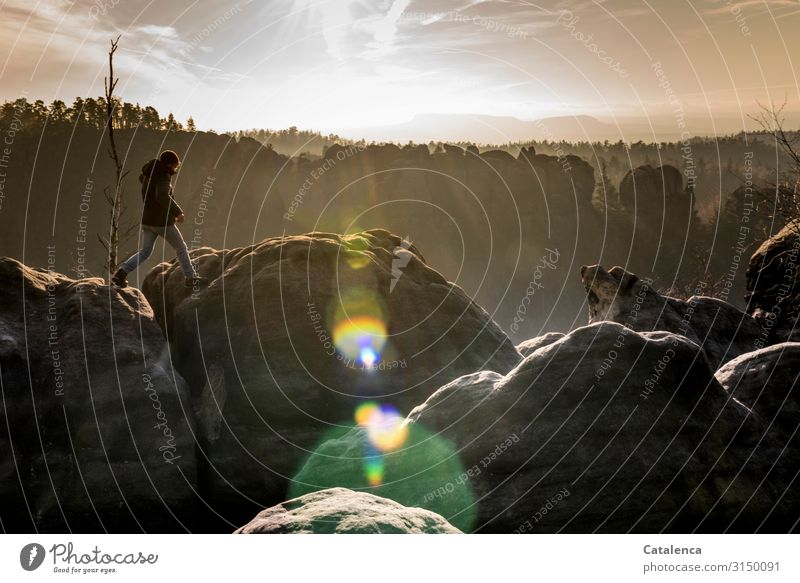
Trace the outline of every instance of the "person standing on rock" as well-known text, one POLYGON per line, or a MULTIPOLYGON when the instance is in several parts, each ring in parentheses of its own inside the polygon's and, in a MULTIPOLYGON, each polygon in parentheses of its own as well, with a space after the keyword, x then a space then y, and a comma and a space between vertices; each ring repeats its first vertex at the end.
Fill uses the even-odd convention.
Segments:
POLYGON ((151 255, 158 237, 162 236, 175 250, 181 267, 186 278, 186 287, 195 287, 206 281, 198 275, 191 262, 186 244, 177 226, 184 221, 184 213, 172 196, 173 190, 170 178, 177 172, 181 162, 179 157, 174 151, 164 150, 157 159, 151 160, 144 165, 139 179, 142 184, 143 210, 141 218, 142 245, 139 251, 126 260, 113 275, 111 283, 119 288, 128 286, 127 276, 151 255))

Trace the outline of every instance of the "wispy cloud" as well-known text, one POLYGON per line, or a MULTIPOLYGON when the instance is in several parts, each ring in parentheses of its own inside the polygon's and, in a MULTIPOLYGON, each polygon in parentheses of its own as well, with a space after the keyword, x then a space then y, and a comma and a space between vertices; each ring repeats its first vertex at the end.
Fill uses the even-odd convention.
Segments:
POLYGON ((793 57, 800 49, 800 38, 792 32, 800 26, 800 4, 794 0, 691 0, 692 11, 684 2, 609 0, 291 0, 208 2, 193 0, 101 2, 97 0, 0 0, 0 99, 11 99, 24 91, 37 97, 66 99, 101 93, 109 39, 123 33, 117 64, 121 96, 179 114, 182 110, 213 127, 313 125, 335 131, 338 126, 412 118, 415 113, 450 111, 515 115, 535 110, 537 117, 581 113, 605 116, 624 107, 637 109, 640 103, 669 112, 664 93, 649 65, 659 59, 686 108, 700 116, 707 105, 702 97, 715 96, 715 105, 730 111, 738 107, 737 96, 750 103, 761 87, 788 86, 790 100, 796 96, 793 57), (618 57, 632 74, 624 83, 600 61, 599 55, 618 57), (580 18, 571 29, 557 20, 563 9, 580 18), (753 35, 746 38, 732 10, 740 11, 753 35))
POLYGON ((394 43, 398 28, 397 24, 403 13, 412 0, 394 0, 386 15, 376 23, 374 33, 374 41, 368 44, 371 50, 365 55, 369 58, 377 59, 395 49, 394 43))

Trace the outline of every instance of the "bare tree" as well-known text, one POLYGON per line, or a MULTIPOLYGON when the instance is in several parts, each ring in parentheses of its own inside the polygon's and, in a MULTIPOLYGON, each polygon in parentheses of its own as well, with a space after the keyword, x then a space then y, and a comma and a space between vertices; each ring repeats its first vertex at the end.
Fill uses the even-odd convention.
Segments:
POLYGON ((789 167, 781 170, 779 161, 776 181, 769 184, 767 189, 762 194, 762 202, 768 204, 774 215, 780 217, 786 224, 791 225, 800 233, 800 132, 787 133, 783 111, 786 105, 786 100, 779 106, 772 104, 768 107, 759 103, 761 111, 757 116, 749 116, 755 121, 767 132, 773 136, 777 145, 788 160, 789 167))
POLYGON ((104 189, 105 197, 110 206, 110 222, 108 238, 97 235, 101 243, 107 251, 107 271, 110 278, 116 268, 118 252, 118 248, 120 241, 120 222, 124 211, 122 182, 128 172, 124 170, 116 146, 114 134, 114 111, 118 101, 114 96, 114 92, 118 79, 114 78, 113 57, 117 49, 120 36, 111 41, 111 48, 108 54, 109 62, 109 77, 104 79, 106 114, 106 126, 109 142, 108 153, 115 165, 115 182, 112 190, 107 187, 104 189))

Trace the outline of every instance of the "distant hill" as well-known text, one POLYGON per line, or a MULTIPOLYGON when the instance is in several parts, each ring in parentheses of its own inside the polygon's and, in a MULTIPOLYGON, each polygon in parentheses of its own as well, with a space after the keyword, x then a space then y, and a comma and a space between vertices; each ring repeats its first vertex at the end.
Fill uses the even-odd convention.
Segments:
POLYGON ((601 122, 590 116, 570 116, 547 118, 535 121, 524 121, 515 117, 504 116, 455 114, 419 114, 406 122, 394 125, 353 128, 342 133, 348 137, 379 141, 392 141, 404 143, 410 141, 419 142, 438 141, 475 142, 498 144, 536 140, 563 140, 577 141, 610 139, 615 130, 613 125, 601 122))
MULTIPOLYGON (((686 134, 695 137, 738 134, 745 123, 752 134, 761 130, 756 123, 745 116, 688 117, 682 118, 680 126, 675 116, 627 117, 605 120, 586 115, 549 117, 530 121, 508 116, 427 113, 416 115, 408 121, 393 125, 363 126, 342 129, 339 134, 354 140, 406 142, 438 142, 442 141, 493 144, 540 141, 571 142, 616 142, 620 140, 627 142, 671 142, 683 140, 686 134)), ((793 128, 800 122, 800 115, 790 112, 786 117, 786 127, 793 128)))

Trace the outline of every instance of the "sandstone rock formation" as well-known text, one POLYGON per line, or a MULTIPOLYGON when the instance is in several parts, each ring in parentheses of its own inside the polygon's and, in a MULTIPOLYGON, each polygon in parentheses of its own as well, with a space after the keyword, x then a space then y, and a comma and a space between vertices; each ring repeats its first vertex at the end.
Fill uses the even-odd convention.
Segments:
POLYGON ((503 150, 495 150, 486 151, 480 154, 480 157, 499 169, 503 168, 507 165, 512 164, 516 161, 515 157, 509 153, 503 150))
POLYGON ((342 488, 334 488, 308 494, 261 511, 251 522, 237 530, 234 534, 456 534, 461 532, 438 515, 425 509, 405 507, 391 500, 342 488))
POLYGON ((619 188, 620 203, 625 208, 632 210, 637 204, 640 206, 654 200, 664 200, 673 201, 678 197, 684 197, 683 176, 678 169, 670 165, 655 167, 648 165, 643 165, 627 172, 620 183, 619 188))
POLYGON ((780 441, 773 444, 785 443, 795 436, 800 418, 800 342, 787 342, 778 344, 742 355, 727 363, 715 373, 717 380, 730 394, 752 410, 765 425, 770 425, 783 436, 780 441))
POLYGON ((652 281, 644 280, 618 266, 608 271, 598 265, 581 268, 581 277, 589 299, 590 323, 607 320, 617 322, 638 331, 667 331, 682 335, 702 346, 713 370, 730 360, 744 353, 757 349, 762 330, 752 317, 729 304, 716 298, 701 296, 692 296, 686 301, 662 295, 652 288, 652 281))
POLYGON ((564 337, 564 333, 551 332, 537 337, 526 340, 516 346, 519 353, 525 358, 540 348, 551 344, 564 337))
POLYGON ((6 532, 172 532, 196 529, 196 468, 192 416, 186 409, 188 394, 184 380, 172 369, 164 339, 142 294, 134 288, 112 290, 100 279, 73 280, 54 272, 30 268, 13 259, 1 258, 0 263, 0 365, 3 406, 0 416, 0 517, 6 532))
POLYGON ((506 376, 486 371, 462 377, 443 387, 412 412, 403 426, 408 433, 404 444, 382 455, 382 483, 370 482, 369 464, 374 463, 369 428, 359 427, 322 445, 297 477, 297 494, 335 486, 361 488, 404 504, 432 509, 461 530, 484 532, 655 532, 788 531, 800 516, 800 501, 795 491, 789 491, 797 455, 781 455, 780 448, 772 447, 765 427, 743 405, 731 399, 713 376, 699 346, 682 336, 663 331, 638 333, 610 321, 583 327, 532 354, 506 376), (763 480, 770 471, 776 480, 763 480))
POLYGON ((559 204, 554 199, 553 194, 558 192, 563 194, 560 204, 573 210, 575 205, 590 205, 595 185, 594 169, 590 164, 578 156, 568 155, 561 157, 538 154, 528 157, 520 157, 517 161, 516 167, 521 170, 533 173, 532 180, 535 189, 540 190, 545 197, 552 203, 559 204))
POLYGON ((251 517, 258 509, 287 499, 288 484, 325 432, 353 424, 356 407, 372 399, 406 414, 440 386, 464 374, 485 369, 507 373, 522 357, 485 311, 433 269, 411 243, 380 229, 347 236, 322 233, 265 240, 249 247, 219 251, 203 248, 192 253, 200 273, 213 281, 199 290, 186 290, 181 270, 174 262, 162 264, 151 271, 142 286, 173 348, 174 364, 192 387, 192 402, 202 420, 200 442, 207 465, 203 478, 209 495, 231 511, 231 520, 251 517))
POLYGON ((775 235, 763 242, 751 258, 746 274, 746 299, 748 303, 747 311, 756 318, 766 332, 767 342, 761 345, 800 339, 797 322, 800 311, 800 271, 798 267, 800 260, 800 224, 790 222, 775 235))

